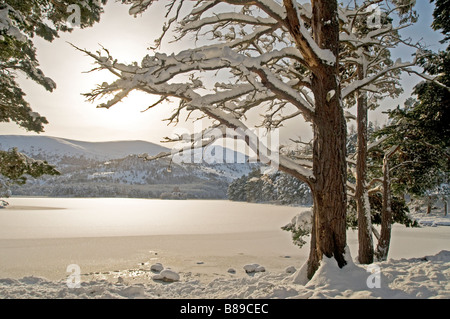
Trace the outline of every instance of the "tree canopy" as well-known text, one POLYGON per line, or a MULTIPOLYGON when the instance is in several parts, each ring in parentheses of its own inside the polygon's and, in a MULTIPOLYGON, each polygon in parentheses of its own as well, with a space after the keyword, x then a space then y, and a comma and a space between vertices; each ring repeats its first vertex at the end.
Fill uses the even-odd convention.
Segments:
MULTIPOLYGON (((434 76, 435 81, 424 81, 415 86, 412 94, 417 98, 409 98, 403 107, 398 107, 388 112, 390 123, 376 134, 387 137, 383 143, 386 148, 396 144, 401 148, 393 158, 392 173, 395 178, 394 189, 398 192, 406 191, 418 195, 422 195, 444 182, 448 182, 450 167, 450 128, 448 124, 450 120, 450 51, 448 46, 445 50, 434 52, 427 50, 417 61, 427 74, 434 76)), ((448 13, 450 9, 450 0, 438 1, 433 14, 435 19, 432 25, 434 29, 442 32, 445 37, 443 43, 448 42, 449 28, 448 13)))
MULTIPOLYGON (((119 63, 108 50, 95 52, 79 49, 94 59, 97 65, 95 70, 107 70, 116 77, 116 81, 103 83, 86 95, 91 102, 106 97, 111 98, 97 107, 111 108, 136 89, 159 97, 148 109, 154 108, 163 102, 173 99, 179 101, 168 122, 177 123, 183 111, 190 115, 196 111, 213 120, 213 125, 199 134, 192 134, 187 142, 194 146, 205 146, 226 134, 230 128, 258 155, 260 161, 272 164, 311 187, 314 201, 314 221, 312 229, 311 256, 308 265, 308 277, 312 276, 323 256, 334 257, 340 267, 345 266, 345 216, 347 207, 346 130, 344 103, 350 102, 360 91, 373 92, 379 99, 385 94, 399 94, 397 88, 399 71, 415 66, 416 61, 391 60, 389 50, 403 43, 397 31, 415 22, 416 17, 413 8, 415 0, 351 1, 344 5, 335 0, 319 0, 310 2, 262 0, 236 1, 227 0, 195 1, 172 0, 166 3, 166 22, 153 50, 138 63, 119 63), (269 130, 282 126, 284 122, 302 118, 313 125, 312 157, 303 159, 277 153, 277 157, 270 156, 266 145, 260 143, 258 136, 248 132, 247 116, 257 111, 262 117, 261 125, 269 130), (174 31, 176 41, 192 39, 184 50, 172 53, 160 52, 160 45, 168 31, 174 31), (359 65, 363 66, 363 77, 358 77, 359 65), (393 19, 394 13, 401 19, 393 19)), ((130 13, 136 15, 154 6, 156 1, 130 0, 130 13)))
POLYGON ((99 21, 102 11, 101 2, 94 0, 42 0, 38 1, 2 0, 0 4, 0 122, 12 122, 29 131, 40 132, 44 131, 44 125, 49 123, 46 118, 33 110, 25 98, 26 95, 17 82, 18 73, 21 73, 47 90, 51 92, 56 88, 56 83, 44 74, 40 68, 36 50, 33 40, 36 36, 51 42, 58 37, 58 32, 69 32, 73 30, 75 22, 79 23, 79 27, 84 28, 90 26, 99 21))
MULTIPOLYGON (((107 1, 89 0, 44 0, 34 1, 12 0, 0 0, 0 122, 13 122, 26 130, 39 133, 44 131, 44 125, 49 123, 45 117, 34 111, 25 98, 26 95, 17 81, 19 74, 23 75, 40 85, 48 91, 52 92, 56 87, 56 83, 50 78, 45 76, 44 72, 39 68, 36 49, 33 42, 34 37, 38 37, 50 42, 58 37, 59 32, 71 32, 75 26, 82 28, 89 27, 100 20, 100 15, 103 11, 102 6, 107 1)), ((10 183, 24 184, 29 176, 38 177, 44 174, 55 175, 59 172, 45 161, 36 161, 23 154, 19 153, 16 148, 8 151, 0 151, 0 179, 2 175, 6 180, 1 179, 2 193, 7 195, 10 183)))
POLYGON ((450 0, 430 0, 430 2, 435 4, 435 8, 433 14, 434 19, 431 27, 435 30, 440 30, 445 35, 444 42, 450 40, 450 21, 448 17, 450 16, 450 0))

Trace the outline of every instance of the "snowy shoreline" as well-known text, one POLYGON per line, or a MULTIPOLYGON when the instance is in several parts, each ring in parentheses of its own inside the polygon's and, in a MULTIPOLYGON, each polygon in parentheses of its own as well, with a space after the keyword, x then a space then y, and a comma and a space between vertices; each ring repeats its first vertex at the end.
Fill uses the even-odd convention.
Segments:
POLYGON ((6 299, 136 299, 260 299, 326 299, 330 298, 357 299, 446 299, 450 298, 450 251, 442 251, 436 255, 419 258, 392 260, 373 264, 380 268, 379 286, 369 286, 377 280, 371 280, 372 273, 365 266, 357 265, 351 262, 343 269, 339 269, 334 260, 325 258, 315 277, 305 285, 294 283, 300 272, 294 274, 282 273, 261 273, 242 278, 233 278, 229 279, 217 278, 205 284, 195 278, 188 277, 173 283, 161 283, 149 280, 145 283, 130 284, 120 280, 114 283, 106 280, 94 280, 87 282, 82 282, 78 288, 69 288, 66 280, 50 281, 43 278, 31 276, 18 279, 4 278, 0 280, 0 297, 6 299))
MULTIPOLYGON (((125 217, 137 224, 123 225, 123 207, 118 207, 119 212, 108 212, 109 219, 105 221, 102 211, 93 216, 86 213, 79 207, 63 206, 68 200, 53 200, 46 202, 45 210, 29 209, 24 211, 22 207, 34 207, 30 204, 37 199, 13 199, 16 210, 4 210, 1 215, 0 262, 0 299, 42 299, 115 298, 184 299, 316 298, 420 298, 450 298, 450 228, 433 223, 435 227, 409 228, 394 224, 392 243, 388 261, 374 264, 375 268, 354 264, 358 233, 352 229, 347 232, 349 264, 342 270, 337 267, 334 261, 326 259, 314 278, 309 283, 302 282, 301 268, 309 254, 309 243, 300 249, 293 244, 289 233, 279 229, 300 209, 241 203, 239 207, 246 213, 232 212, 236 204, 227 202, 195 202, 213 209, 218 219, 205 220, 205 216, 188 210, 177 216, 174 222, 182 222, 183 228, 173 234, 149 235, 141 232, 141 226, 150 231, 157 219, 148 215, 152 212, 135 212, 131 215, 126 211, 125 217), (152 271, 151 266, 160 263, 175 273, 176 282, 169 282, 154 279, 158 272, 152 271), (75 264, 80 266, 80 288, 68 288, 67 281, 70 275, 66 267, 75 264), (35 229, 37 220, 40 226, 51 238, 41 238, 42 233, 35 229), (245 269, 259 268, 252 264, 259 264, 261 272, 247 273, 245 269), (208 229, 198 226, 199 219, 208 223, 208 229), (90 227, 97 232, 97 237, 92 237, 90 227), (83 226, 87 221, 92 221, 88 228, 83 226), (223 215, 218 208, 224 208, 223 215), (101 222, 95 225, 97 217, 101 222), (180 232, 190 230, 188 234, 180 232)), ((135 202, 139 208, 152 201, 125 200, 127 207, 135 202)), ((85 211, 91 211, 93 203, 104 203, 100 200, 91 200, 85 211)), ((194 203, 187 201, 170 204, 188 206, 194 203)), ((69 201, 78 205, 84 201, 69 201)), ((116 207, 120 203, 115 201, 111 207, 116 207)), ((157 225, 165 225, 162 218, 157 225)), ((426 217, 438 219, 439 215, 426 217)), ((157 204, 166 205, 162 200, 157 204)))

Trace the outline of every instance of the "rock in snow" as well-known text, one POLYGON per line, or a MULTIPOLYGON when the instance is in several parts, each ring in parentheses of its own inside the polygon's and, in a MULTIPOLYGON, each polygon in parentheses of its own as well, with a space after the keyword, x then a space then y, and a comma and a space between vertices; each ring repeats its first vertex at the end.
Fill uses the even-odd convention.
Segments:
POLYGON ((262 266, 258 266, 255 270, 255 272, 265 272, 266 270, 265 271, 265 267, 262 266))
POLYGON ((172 282, 177 281, 179 281, 180 277, 179 274, 171 270, 167 269, 165 269, 159 274, 163 276, 163 280, 166 281, 172 282))
POLYGON ((292 274, 296 272, 296 268, 294 266, 290 266, 286 268, 285 271, 287 274, 292 274))
POLYGON ((170 269, 166 269, 162 271, 161 272, 161 273, 156 275, 151 278, 154 280, 161 280, 167 282, 173 282, 181 280, 179 274, 170 269))
POLYGON ((150 268, 151 271, 160 272, 164 269, 163 265, 160 263, 155 263, 157 264, 153 264, 150 268))
POLYGON ((162 280, 165 278, 160 274, 156 274, 158 275, 155 275, 151 278, 154 280, 162 280))
POLYGON ((243 267, 246 273, 251 273, 255 272, 256 268, 260 265, 256 264, 248 264, 243 267))
POLYGON ((259 265, 260 264, 248 264, 244 266, 244 270, 248 273, 265 272, 265 268, 264 267, 259 265))

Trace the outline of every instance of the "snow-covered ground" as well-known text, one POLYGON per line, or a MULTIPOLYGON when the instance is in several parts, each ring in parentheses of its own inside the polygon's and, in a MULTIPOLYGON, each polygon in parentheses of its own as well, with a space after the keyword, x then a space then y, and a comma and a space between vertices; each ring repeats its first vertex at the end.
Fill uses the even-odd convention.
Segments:
POLYGON ((424 209, 420 210, 416 212, 414 211, 410 214, 413 219, 417 220, 417 222, 421 225, 426 226, 430 226, 434 227, 439 226, 450 226, 450 215, 445 216, 444 213, 443 207, 439 207, 439 209, 431 210, 430 214, 426 214, 424 209))
POLYGON ((369 269, 365 266, 357 265, 351 262, 343 269, 339 269, 333 259, 325 259, 315 276, 305 285, 295 283, 295 278, 298 274, 263 272, 248 277, 225 278, 219 277, 205 284, 197 279, 191 274, 183 274, 183 278, 179 281, 171 283, 160 282, 146 277, 148 282, 130 284, 120 276, 116 282, 105 280, 94 280, 87 282, 82 282, 78 288, 68 288, 67 280, 57 281, 50 281, 40 277, 30 276, 19 279, 6 278, 0 279, 0 297, 5 298, 160 298, 192 299, 197 298, 208 299, 227 298, 338 298, 435 298, 446 299, 450 298, 450 251, 442 251, 437 254, 420 258, 398 259, 376 264, 369 269))
MULTIPOLYGON (((241 203, 242 220, 234 215, 239 232, 230 232, 230 220, 209 220, 208 229, 195 226, 200 220, 193 217, 188 210, 183 221, 188 229, 196 231, 188 235, 178 232, 168 235, 126 234, 92 237, 65 238, 61 234, 53 238, 0 238, 1 271, 0 280, 0 298, 199 298, 203 299, 238 298, 450 298, 450 226, 425 227, 412 229, 395 224, 393 228, 393 236, 389 260, 369 266, 363 266, 354 262, 357 249, 357 232, 349 230, 347 259, 350 263, 343 269, 339 269, 333 259, 325 259, 313 279, 308 282, 304 281, 303 265, 307 258, 309 245, 299 249, 290 243, 289 234, 280 230, 280 224, 289 221, 299 208, 285 208, 273 206, 241 203), (67 272, 65 268, 70 261, 81 264, 80 286, 73 287, 75 273, 67 272), (157 263, 161 264, 158 270, 170 268, 170 278, 180 279, 174 282, 165 282, 151 266, 157 263), (265 271, 250 273, 246 272, 254 262, 263 267, 265 271), (65 265, 64 270, 58 277, 43 276, 65 265), (265 221, 256 214, 268 217, 271 210, 275 216, 265 221), (249 226, 249 214, 254 222, 249 226), (216 229, 223 229, 220 233, 214 234, 216 229), (244 227, 251 227, 251 231, 246 232, 244 227)), ((51 201, 45 211, 16 209, 19 214, 44 214, 51 221, 58 210, 50 211, 51 205, 51 201)), ((221 207, 238 209, 237 203, 229 203, 225 201, 203 202, 199 205, 206 204, 213 208, 221 207)), ((70 209, 58 212, 65 215, 75 224, 83 222, 70 215, 70 209)), ((113 221, 108 221, 108 228, 101 231, 114 231, 113 221)), ((19 233, 24 231, 21 226, 10 222, 19 233)), ((54 222, 59 225, 63 223, 62 219, 54 222)), ((189 206, 192 201, 186 201, 185 205, 189 206)))

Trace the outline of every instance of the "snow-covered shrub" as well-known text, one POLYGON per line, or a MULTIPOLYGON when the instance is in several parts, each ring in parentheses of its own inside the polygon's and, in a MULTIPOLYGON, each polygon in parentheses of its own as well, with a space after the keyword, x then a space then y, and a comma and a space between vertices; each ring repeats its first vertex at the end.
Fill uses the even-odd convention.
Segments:
POLYGON ((312 210, 307 210, 300 213, 293 218, 290 223, 289 223, 281 228, 292 233, 292 237, 294 244, 301 248, 306 244, 306 240, 304 238, 311 234, 312 224, 312 210))

